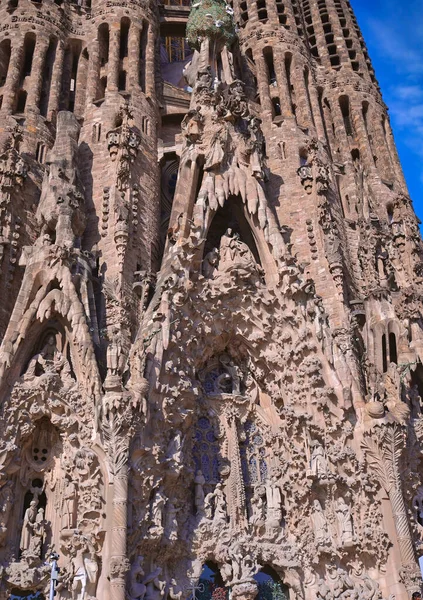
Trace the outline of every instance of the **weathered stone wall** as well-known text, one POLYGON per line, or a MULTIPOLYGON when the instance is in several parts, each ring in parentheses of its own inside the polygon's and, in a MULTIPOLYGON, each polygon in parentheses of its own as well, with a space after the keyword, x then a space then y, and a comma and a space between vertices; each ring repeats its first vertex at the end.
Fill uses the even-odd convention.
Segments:
POLYGON ((61 571, 57 592, 60 599, 167 600, 254 600, 406 599, 422 585, 417 559, 422 554, 423 510, 422 468, 423 318, 422 244, 417 219, 409 199, 383 100, 354 14, 347 0, 214 0, 157 2, 153 0, 3 0, 0 4, 0 568, 0 600, 45 596, 49 589, 49 552, 58 551, 61 571), (184 43, 186 24, 191 50, 184 43))

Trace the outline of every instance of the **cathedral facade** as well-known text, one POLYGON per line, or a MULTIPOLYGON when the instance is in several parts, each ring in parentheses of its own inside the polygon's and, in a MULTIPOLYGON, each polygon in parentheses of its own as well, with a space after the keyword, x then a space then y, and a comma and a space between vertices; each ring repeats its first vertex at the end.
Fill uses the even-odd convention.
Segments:
POLYGON ((0 600, 43 600, 49 596, 52 557, 57 553, 60 572, 55 591, 58 600, 406 600, 423 585, 417 559, 423 554, 423 245, 395 147, 388 116, 357 21, 347 0, 88 0, 0 0, 0 600))

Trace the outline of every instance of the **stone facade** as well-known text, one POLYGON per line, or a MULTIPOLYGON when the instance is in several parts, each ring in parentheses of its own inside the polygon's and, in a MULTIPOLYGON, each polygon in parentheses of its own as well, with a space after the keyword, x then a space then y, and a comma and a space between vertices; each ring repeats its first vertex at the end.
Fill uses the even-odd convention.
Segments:
POLYGON ((422 584, 417 558, 423 554, 423 249, 418 222, 404 182, 387 114, 357 22, 347 0, 201 0, 197 2, 142 0, 1 0, 0 5, 0 535, 0 600, 48 596, 51 552, 60 554, 57 599, 146 600, 345 600, 408 599, 422 584))

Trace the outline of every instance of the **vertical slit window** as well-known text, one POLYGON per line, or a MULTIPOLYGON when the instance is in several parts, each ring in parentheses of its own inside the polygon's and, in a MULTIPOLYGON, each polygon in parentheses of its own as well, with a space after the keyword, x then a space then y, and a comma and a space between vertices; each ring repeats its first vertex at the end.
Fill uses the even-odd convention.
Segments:
POLYGON ((25 78, 30 76, 32 71, 32 67, 35 47, 36 39, 34 34, 30 33, 25 36, 24 45, 24 58, 21 76, 22 83, 25 78))
POLYGON ((11 52, 11 43, 9 39, 3 41, 0 45, 0 86, 3 86, 5 84, 8 72, 10 62, 11 52))
POLYGON ((353 130, 351 118, 350 108, 350 104, 348 96, 341 96, 339 99, 339 104, 342 114, 345 130, 348 136, 353 137, 353 130))
POLYGON ((128 56, 128 44, 129 38, 130 20, 127 18, 123 18, 121 22, 120 43, 120 60, 122 60, 128 56))
POLYGON ((386 336, 387 335, 383 334, 382 339, 382 361, 383 373, 387 372, 388 367, 387 358, 387 347, 386 336))
POLYGON ((390 333, 389 336, 389 358, 391 363, 399 364, 398 363, 397 346, 395 333, 390 333))
POLYGON ((139 85, 144 93, 146 89, 146 57, 148 38, 148 24, 144 22, 142 32, 140 37, 139 58, 139 85))
POLYGON ((274 65, 273 50, 270 46, 264 49, 263 53, 266 64, 267 69, 268 81, 269 85, 276 85, 277 81, 276 76, 274 65))

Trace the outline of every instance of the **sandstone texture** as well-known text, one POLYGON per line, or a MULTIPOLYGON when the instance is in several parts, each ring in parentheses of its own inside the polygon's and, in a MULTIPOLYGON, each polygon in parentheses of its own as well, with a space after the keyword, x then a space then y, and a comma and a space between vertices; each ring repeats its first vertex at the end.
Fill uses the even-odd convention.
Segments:
POLYGON ((51 554, 60 555, 56 600, 406 600, 423 585, 417 559, 423 554, 423 245, 395 147, 388 115, 349 0, 192 0, 31 0, 0 1, 0 600, 43 600, 49 595, 51 554))

